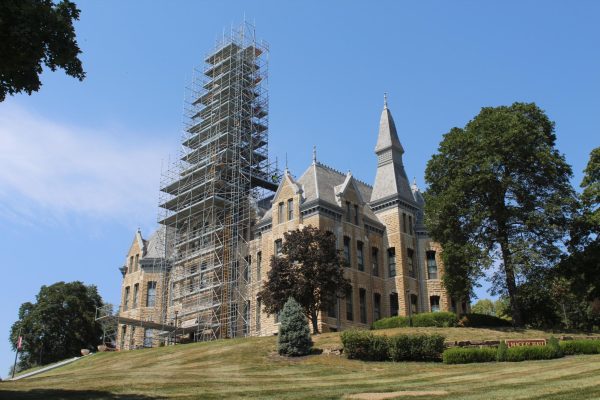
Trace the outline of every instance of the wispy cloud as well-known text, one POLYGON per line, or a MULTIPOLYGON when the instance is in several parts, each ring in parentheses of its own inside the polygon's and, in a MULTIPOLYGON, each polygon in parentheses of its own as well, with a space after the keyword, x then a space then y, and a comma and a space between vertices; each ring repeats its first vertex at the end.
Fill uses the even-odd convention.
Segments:
POLYGON ((125 132, 114 129, 83 128, 55 122, 15 106, 7 106, 0 107, 0 218, 30 223, 62 221, 65 216, 75 214, 88 217, 124 219, 130 223, 154 220, 156 214, 161 160, 168 152, 165 142, 149 139, 136 132, 125 132))

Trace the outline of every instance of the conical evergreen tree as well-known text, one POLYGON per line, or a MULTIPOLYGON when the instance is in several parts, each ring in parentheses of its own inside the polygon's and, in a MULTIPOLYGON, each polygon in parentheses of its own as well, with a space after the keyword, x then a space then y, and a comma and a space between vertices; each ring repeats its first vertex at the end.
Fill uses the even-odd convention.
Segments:
POLYGON ((278 351, 280 355, 291 356, 302 356, 310 353, 312 344, 308 322, 304 314, 302 307, 291 296, 286 302, 280 314, 280 325, 278 337, 278 351))

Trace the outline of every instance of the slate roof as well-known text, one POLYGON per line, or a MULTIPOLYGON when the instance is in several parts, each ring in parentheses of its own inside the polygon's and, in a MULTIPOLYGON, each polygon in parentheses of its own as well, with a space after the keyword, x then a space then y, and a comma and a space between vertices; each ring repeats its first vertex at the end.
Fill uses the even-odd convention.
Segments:
POLYGON ((168 228, 161 224, 158 229, 150 236, 146 243, 146 250, 141 260, 148 259, 165 258, 165 254, 167 258, 171 257, 173 251, 175 238, 175 229, 170 227, 168 228), (166 243, 166 249, 164 248, 166 243))

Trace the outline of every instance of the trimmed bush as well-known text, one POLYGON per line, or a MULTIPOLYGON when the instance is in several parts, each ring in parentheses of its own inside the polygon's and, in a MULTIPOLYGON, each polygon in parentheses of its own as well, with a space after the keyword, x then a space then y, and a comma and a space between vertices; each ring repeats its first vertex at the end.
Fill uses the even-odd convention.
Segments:
POLYGON ((445 364, 457 364, 476 363, 496 361, 497 355, 497 350, 494 348, 465 348, 455 347, 447 349, 443 352, 442 359, 445 364))
POLYGON ((600 340, 571 340, 560 342, 560 347, 565 355, 590 354, 600 354, 600 340))
POLYGON ((412 316, 412 322, 413 326, 418 327, 453 327, 457 326, 458 322, 458 318, 456 314, 449 312, 433 312, 431 313, 424 313, 416 314, 412 316))
POLYGON ((500 362, 502 362, 506 361, 507 357, 508 348, 505 342, 506 341, 500 341, 499 345, 497 349, 497 353, 496 360, 500 362))
POLYGON ((375 321, 372 325, 372 329, 386 329, 402 327, 408 327, 409 323, 408 318, 399 316, 391 317, 382 319, 375 321))
POLYGON ((368 361, 384 361, 389 358, 388 351, 389 346, 387 336, 375 335, 369 331, 349 330, 342 333, 341 338, 345 353, 349 359, 356 359, 368 361))
POLYGON ((522 346, 507 348, 506 361, 513 362, 517 362, 529 360, 545 360, 559 358, 563 356, 562 352, 558 349, 550 345, 544 346, 522 346))
MULTIPOLYGON (((411 317, 412 321, 412 326, 417 327, 454 327, 458 325, 458 318, 456 314, 449 312, 434 312, 430 313, 422 313, 416 314, 411 317)), ((386 329, 410 326, 410 321, 408 317, 395 316, 393 317, 385 318, 377 321, 372 324, 372 329, 386 329)))
POLYGON ((280 323, 278 338, 278 351, 280 355, 291 356, 300 356, 309 354, 313 344, 311 338, 307 320, 300 305, 294 299, 290 297, 285 304, 281 312, 280 317, 281 325, 280 323))
POLYGON ((458 326, 467 327, 511 327, 512 325, 510 321, 494 316, 483 314, 471 313, 462 315, 458 323, 458 326))
POLYGON ((426 361, 439 360, 441 355, 444 350, 444 337, 440 335, 397 335, 389 338, 389 354, 392 361, 426 361))

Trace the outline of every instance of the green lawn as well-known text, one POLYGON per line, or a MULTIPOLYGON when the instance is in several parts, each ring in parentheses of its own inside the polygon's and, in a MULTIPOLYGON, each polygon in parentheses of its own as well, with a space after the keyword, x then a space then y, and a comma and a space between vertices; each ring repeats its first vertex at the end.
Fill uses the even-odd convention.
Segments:
MULTIPOLYGON (((373 400, 397 398, 468 399, 600 399, 600 355, 568 357, 556 360, 515 363, 492 363, 449 366, 438 363, 367 363, 324 354, 292 359, 280 358, 275 352, 276 337, 265 337, 219 341, 115 353, 100 353, 64 367, 21 381, 0 383, 0 399, 154 399, 167 398, 190 399, 250 398, 267 399, 328 399, 361 398, 373 400), (376 392, 380 395, 367 395, 376 392)), ((549 333, 538 331, 515 331, 460 328, 399 328, 387 333, 435 331, 444 334, 448 340, 549 337, 549 333)), ((339 342, 339 334, 324 334, 315 338, 316 348, 335 347, 339 342)))

